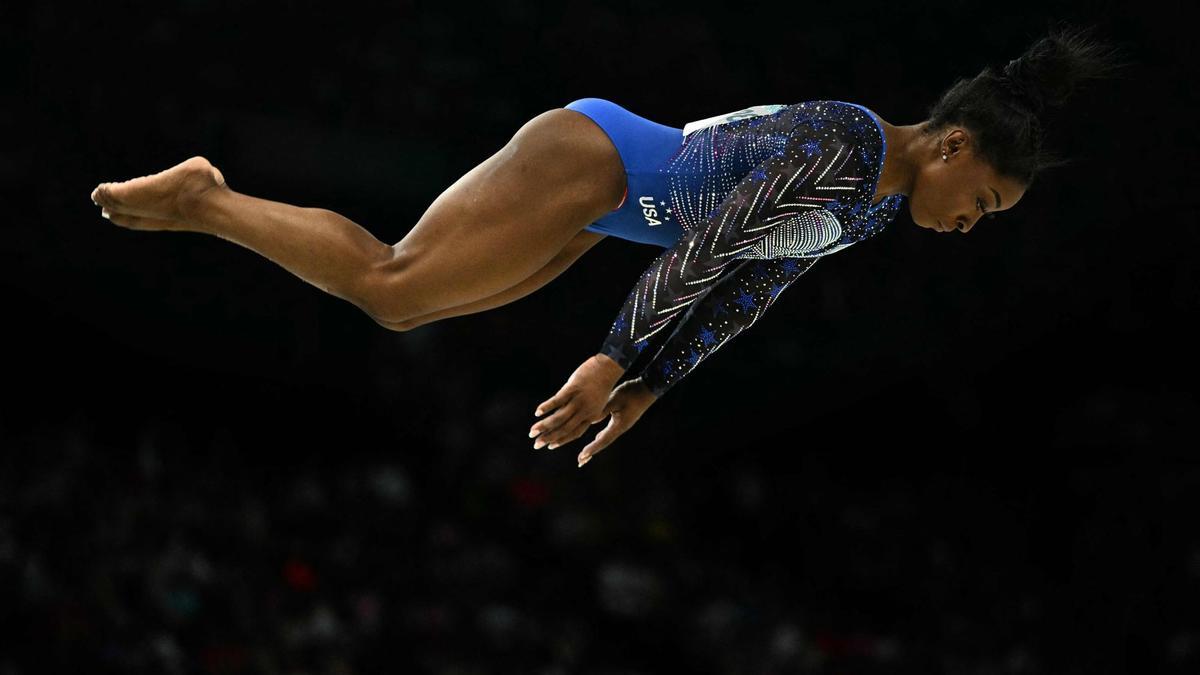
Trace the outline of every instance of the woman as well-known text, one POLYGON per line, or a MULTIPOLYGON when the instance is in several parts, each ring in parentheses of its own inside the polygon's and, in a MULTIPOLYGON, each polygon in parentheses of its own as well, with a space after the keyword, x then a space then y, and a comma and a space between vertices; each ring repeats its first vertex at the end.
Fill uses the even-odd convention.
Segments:
POLYGON ((91 193, 103 216, 126 229, 205 231, 254 250, 325 291, 355 304, 381 325, 399 331, 504 305, 542 287, 608 234, 664 247, 629 295, 600 350, 581 365, 558 392, 539 406, 530 436, 552 449, 579 438, 589 426, 611 415, 611 421, 578 456, 580 467, 632 426, 657 398, 699 363, 763 315, 780 293, 822 257, 878 233, 890 223, 905 197, 914 223, 931 231, 968 233, 982 217, 1015 207, 1040 170, 1065 163, 1043 153, 1039 115, 1047 105, 1060 105, 1077 80, 1098 76, 1114 65, 1096 44, 1071 31, 1055 30, 999 71, 989 67, 970 80, 959 80, 931 107, 929 119, 913 125, 892 125, 861 105, 830 100, 753 107, 675 128, 654 123, 600 98, 581 99, 533 118, 500 150, 443 191, 403 240, 388 246, 345 217, 326 209, 291 206, 234 192, 208 160, 196 156, 156 175, 100 185, 91 193), (614 387, 651 338, 661 332, 666 340, 638 376, 614 387))

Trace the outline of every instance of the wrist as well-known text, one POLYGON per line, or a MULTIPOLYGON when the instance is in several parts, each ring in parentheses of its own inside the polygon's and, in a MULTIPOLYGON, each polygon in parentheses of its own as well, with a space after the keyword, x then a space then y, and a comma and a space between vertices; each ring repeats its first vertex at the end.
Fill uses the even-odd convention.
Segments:
POLYGON ((655 401, 659 398, 659 394, 654 391, 650 384, 646 382, 643 378, 639 377, 637 381, 645 396, 651 401, 655 401))
POLYGON ((611 377, 614 384, 624 375, 626 369, 619 364, 611 357, 603 353, 596 354, 596 360, 602 370, 611 377))

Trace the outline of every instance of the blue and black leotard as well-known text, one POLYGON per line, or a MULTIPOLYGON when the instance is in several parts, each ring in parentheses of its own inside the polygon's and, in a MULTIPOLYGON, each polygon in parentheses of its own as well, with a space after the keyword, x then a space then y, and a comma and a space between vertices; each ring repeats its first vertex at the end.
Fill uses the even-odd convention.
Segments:
POLYGON ((620 207, 586 229, 664 247, 628 296, 599 351, 627 369, 659 332, 672 331, 639 375, 654 394, 660 396, 724 344, 757 321, 787 287, 815 264, 816 260, 879 233, 894 219, 904 195, 890 195, 872 204, 886 152, 886 138, 879 120, 865 107, 841 101, 819 100, 787 105, 764 105, 689 123, 682 130, 645 120, 607 100, 587 97, 565 106, 588 116, 607 132, 623 159, 629 187, 620 207))

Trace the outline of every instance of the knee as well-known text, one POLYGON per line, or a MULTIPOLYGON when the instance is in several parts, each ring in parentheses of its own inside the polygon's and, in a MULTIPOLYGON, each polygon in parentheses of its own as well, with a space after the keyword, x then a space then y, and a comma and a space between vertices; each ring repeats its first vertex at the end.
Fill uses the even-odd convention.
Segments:
POLYGON ((392 331, 399 332, 405 332, 421 324, 414 321, 403 321, 395 322, 385 320, 373 315, 367 314, 379 325, 392 331))
POLYGON ((420 325, 420 321, 409 313, 401 304, 391 301, 377 299, 359 303, 359 307, 374 321, 381 326, 393 331, 404 332, 420 325))
POLYGON ((373 265, 361 279, 356 295, 355 304, 379 324, 392 330, 407 330, 417 324, 412 319, 426 312, 418 304, 411 291, 411 286, 408 282, 407 264, 398 252, 395 257, 373 265))

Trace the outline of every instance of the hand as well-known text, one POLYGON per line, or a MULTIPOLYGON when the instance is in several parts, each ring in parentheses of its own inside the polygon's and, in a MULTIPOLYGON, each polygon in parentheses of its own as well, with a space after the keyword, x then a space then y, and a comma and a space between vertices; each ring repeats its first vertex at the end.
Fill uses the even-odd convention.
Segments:
POLYGON ((658 399, 644 383, 640 377, 623 383, 613 393, 604 409, 604 414, 611 414, 610 422, 596 437, 592 442, 585 447, 578 457, 579 468, 590 461, 591 457, 605 448, 636 423, 648 407, 658 399))
POLYGON ((539 405, 535 414, 539 416, 554 411, 549 416, 534 424, 530 431, 530 437, 539 437, 533 446, 536 450, 547 444, 552 449, 580 437, 590 424, 602 421, 605 415, 604 409, 613 387, 625 371, 606 355, 597 354, 592 356, 577 368, 564 385, 554 396, 539 405))

